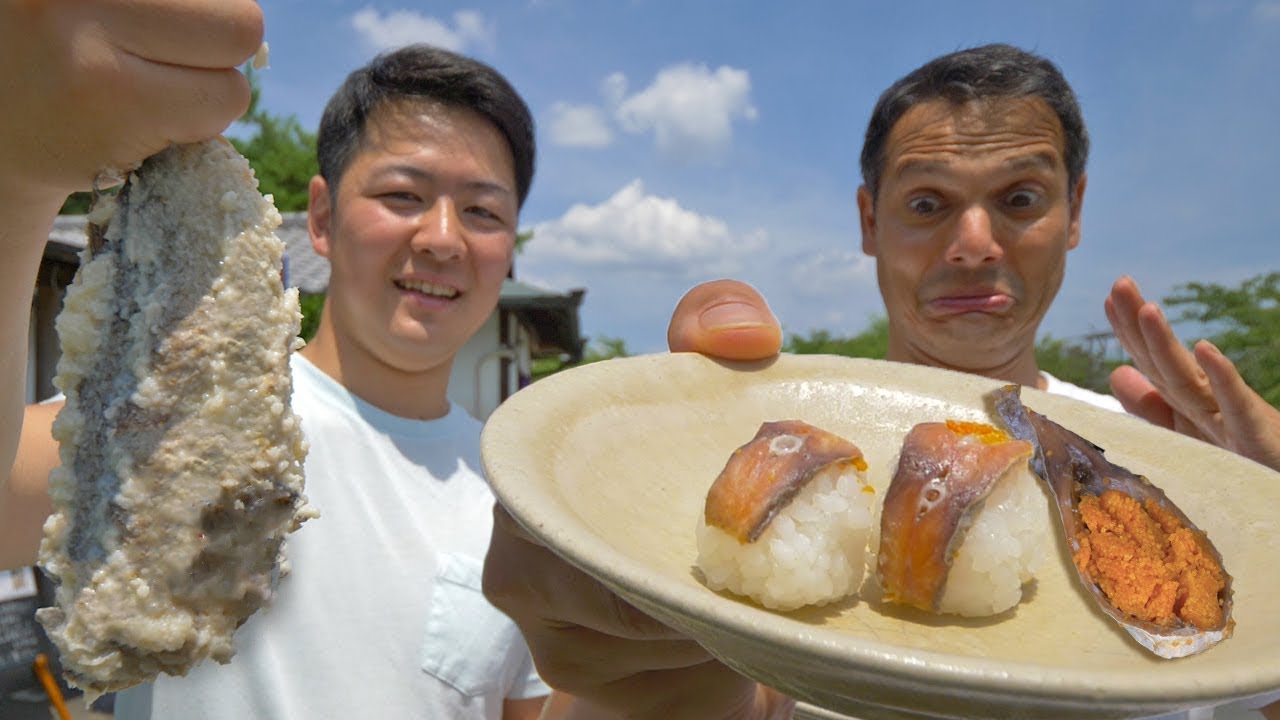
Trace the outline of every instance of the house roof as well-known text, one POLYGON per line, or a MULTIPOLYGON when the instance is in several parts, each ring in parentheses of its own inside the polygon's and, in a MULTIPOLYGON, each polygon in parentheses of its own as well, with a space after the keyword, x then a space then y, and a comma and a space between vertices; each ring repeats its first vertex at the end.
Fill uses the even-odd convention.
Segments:
MULTIPOLYGON (((569 363, 580 361, 585 344, 580 334, 579 309, 586 290, 578 289, 565 292, 544 289, 509 278, 504 281, 499 301, 499 308, 514 312, 534 335, 533 354, 537 357, 567 355, 569 363)), ((327 259, 315 253, 310 241, 305 212, 282 213, 282 222, 275 233, 286 245, 284 271, 286 284, 304 293, 319 294, 327 289, 330 271, 327 259)), ((63 215, 56 217, 45 252, 46 257, 78 265, 78 254, 86 246, 86 215, 63 215)))

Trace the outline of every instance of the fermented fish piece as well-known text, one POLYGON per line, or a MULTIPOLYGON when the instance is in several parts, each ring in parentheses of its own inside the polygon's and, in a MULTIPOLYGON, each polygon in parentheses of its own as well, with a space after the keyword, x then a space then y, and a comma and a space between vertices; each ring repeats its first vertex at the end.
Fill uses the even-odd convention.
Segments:
POLYGON ((1201 652, 1230 636, 1233 630, 1231 577, 1225 570, 1222 557, 1207 536, 1151 481, 1105 459, 1103 449, 1023 405, 1019 386, 1010 385, 994 392, 995 407, 1013 434, 1036 446, 1031 466, 1050 488, 1080 582, 1102 610, 1123 627, 1139 644, 1163 658, 1177 658, 1201 652))
POLYGON ((698 565, 709 587, 746 596, 771 609, 789 610, 807 605, 824 604, 856 593, 864 577, 866 548, 873 522, 875 492, 864 477, 867 467, 860 448, 841 437, 798 420, 764 422, 753 439, 733 453, 711 487, 697 529, 698 565))
POLYGON ((1023 585, 1031 580, 1043 560, 1049 539, 1047 501, 1027 465, 1033 447, 988 424, 950 421, 917 424, 907 434, 882 508, 877 572, 884 600, 932 612, 985 617, 1010 609, 1021 601, 1023 585))
POLYGON ((172 147, 145 161, 113 198, 104 198, 91 215, 90 240, 57 322, 62 350, 56 381, 67 400, 53 427, 62 465, 49 478, 55 511, 46 523, 39 561, 58 584, 55 605, 37 613, 57 647, 69 681, 92 694, 122 689, 165 673, 181 675, 203 659, 230 660, 234 630, 267 601, 284 566, 284 537, 313 515, 302 493, 305 443, 291 405, 290 353, 300 345, 297 291, 282 288, 282 242, 273 234, 281 216, 260 192, 248 163, 224 140, 172 147))

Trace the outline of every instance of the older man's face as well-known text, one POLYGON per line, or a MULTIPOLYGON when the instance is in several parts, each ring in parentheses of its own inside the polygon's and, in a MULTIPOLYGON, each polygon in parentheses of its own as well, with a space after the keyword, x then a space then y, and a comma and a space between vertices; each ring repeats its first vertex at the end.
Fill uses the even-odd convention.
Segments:
POLYGON ((1034 348, 1036 330, 1062 283, 1067 252, 1079 242, 1079 213, 1085 180, 1070 188, 1063 154, 1064 134, 1055 112, 1041 99, 1018 99, 956 105, 940 100, 924 103, 903 114, 890 133, 879 195, 873 204, 865 187, 859 194, 864 252, 877 258, 878 280, 890 321, 890 358, 991 375, 1034 348))

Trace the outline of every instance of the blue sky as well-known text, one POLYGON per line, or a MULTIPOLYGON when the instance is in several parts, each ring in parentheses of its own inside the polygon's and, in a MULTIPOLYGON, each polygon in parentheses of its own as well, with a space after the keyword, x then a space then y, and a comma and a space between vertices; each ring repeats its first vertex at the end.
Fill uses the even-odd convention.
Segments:
POLYGON ((861 254, 855 198, 862 133, 877 96, 895 79, 938 54, 998 40, 1036 51, 1057 62, 1077 91, 1092 138, 1081 245, 1069 257, 1066 282, 1041 331, 1063 339, 1107 329, 1101 302, 1116 276, 1132 273, 1149 297, 1161 298, 1182 282, 1234 283, 1280 267, 1280 202, 1275 201, 1280 155, 1280 0, 1078 0, 1071 2, 751 2, 744 0, 497 0, 490 2, 263 0, 272 64, 262 75, 265 107, 314 129, 326 99, 348 73, 381 50, 415 40, 431 42, 478 57, 503 72, 524 95, 538 121, 539 167, 520 225, 536 235, 515 266, 518 279, 555 289, 586 288, 582 331, 591 338, 621 337, 633 353, 662 350, 668 316, 680 296, 697 282, 724 276, 747 280, 764 292, 787 332, 855 334, 882 310, 871 261, 861 254))

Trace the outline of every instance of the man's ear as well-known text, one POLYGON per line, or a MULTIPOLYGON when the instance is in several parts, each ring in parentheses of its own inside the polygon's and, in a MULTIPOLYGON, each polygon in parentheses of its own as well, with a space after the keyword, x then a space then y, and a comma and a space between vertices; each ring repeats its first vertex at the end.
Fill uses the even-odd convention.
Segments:
POLYGON ((862 238, 862 249, 865 255, 874 256, 878 253, 875 236, 876 227, 874 201, 868 188, 865 184, 859 187, 857 193, 857 202, 862 238))
POLYGON ((313 248, 318 255, 328 258, 330 247, 330 232, 332 216, 332 206, 330 192, 327 181, 319 175, 315 175, 311 180, 309 186, 308 221, 308 227, 313 248))
POLYGON ((1082 212, 1083 200, 1087 183, 1087 174, 1083 172, 1070 193, 1070 209, 1068 249, 1073 249, 1078 246, 1081 236, 1082 212))

